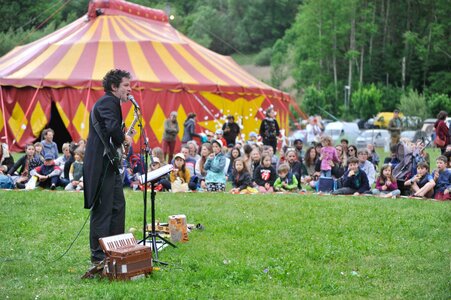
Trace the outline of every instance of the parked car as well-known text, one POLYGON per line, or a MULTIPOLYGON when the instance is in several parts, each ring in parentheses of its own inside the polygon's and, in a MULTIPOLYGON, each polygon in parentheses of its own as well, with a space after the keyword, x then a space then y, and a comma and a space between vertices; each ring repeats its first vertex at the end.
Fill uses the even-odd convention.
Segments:
POLYGON ((411 130, 407 130, 409 131, 405 131, 401 132, 401 136, 400 134, 401 139, 407 139, 411 142, 412 142, 416 143, 418 140, 422 140, 426 146, 427 145, 431 142, 431 136, 429 135, 424 131, 418 130, 419 131, 411 130))
POLYGON ((382 129, 371 129, 369 130, 364 131, 357 137, 356 142, 357 149, 358 148, 365 148, 368 144, 372 144, 376 147, 386 147, 390 142, 390 134, 388 130, 382 129))
MULTIPOLYGON (((394 114, 393 112, 379 112, 375 118, 374 121, 374 127, 377 128, 387 128, 390 121, 393 118, 394 114)), ((404 117, 403 113, 399 113, 399 117, 402 118, 404 117)))
POLYGON ((296 139, 300 139, 304 142, 306 139, 306 130, 304 129, 300 130, 298 130, 292 131, 289 137, 288 136, 289 144, 292 145, 296 139))
POLYGON ((324 134, 331 137, 334 143, 340 143, 341 138, 345 138, 348 139, 351 144, 355 141, 356 137, 360 135, 360 131, 356 123, 346 122, 332 122, 328 124, 327 124, 325 128, 324 134))

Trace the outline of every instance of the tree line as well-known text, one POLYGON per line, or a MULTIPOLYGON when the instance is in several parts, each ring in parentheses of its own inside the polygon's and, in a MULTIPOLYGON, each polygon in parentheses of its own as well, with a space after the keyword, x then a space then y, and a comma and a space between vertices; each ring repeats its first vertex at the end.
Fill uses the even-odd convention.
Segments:
MULTIPOLYGON (((190 38, 216 52, 227 55, 238 53, 255 55, 255 64, 271 64, 271 85, 292 93, 305 112, 311 114, 327 112, 338 117, 347 119, 368 118, 380 111, 400 108, 407 115, 415 115, 424 118, 435 114, 442 109, 450 111, 451 106, 450 37, 451 7, 448 0, 247 0, 169 0, 165 1, 133 0, 138 4, 165 10, 168 15, 173 15, 172 25, 190 38)), ((46 1, 21 0, 0 2, 0 10, 4 13, 3 21, 0 25, 0 56, 14 47, 40 38, 80 17, 87 12, 89 0, 58 0, 46 1)))

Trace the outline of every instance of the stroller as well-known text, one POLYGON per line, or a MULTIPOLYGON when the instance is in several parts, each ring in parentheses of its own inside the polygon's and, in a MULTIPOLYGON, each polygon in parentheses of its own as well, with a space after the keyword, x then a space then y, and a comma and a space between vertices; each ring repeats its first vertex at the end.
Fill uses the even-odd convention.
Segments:
POLYGON ((399 163, 393 168, 392 173, 397 180, 398 188, 401 192, 401 195, 409 195, 410 191, 410 188, 404 186, 404 182, 406 181, 416 174, 416 154, 412 148, 404 142, 400 142, 397 146, 397 150, 396 155, 399 161, 399 163))

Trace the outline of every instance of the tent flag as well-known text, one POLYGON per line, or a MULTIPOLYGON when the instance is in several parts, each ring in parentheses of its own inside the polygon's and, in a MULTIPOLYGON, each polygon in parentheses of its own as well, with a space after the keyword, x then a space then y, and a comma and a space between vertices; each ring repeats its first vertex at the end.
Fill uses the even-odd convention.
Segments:
MULTIPOLYGON (((252 77, 230 58, 216 53, 197 44, 179 32, 169 24, 167 15, 162 11, 119 0, 92 0, 89 5, 88 14, 49 35, 29 44, 17 47, 0 59, 0 80, 1 118, 0 137, 4 136, 13 151, 23 150, 25 145, 37 139, 50 120, 51 102, 55 103, 66 129, 74 140, 88 137, 89 113, 96 100, 103 95, 102 78, 110 69, 117 68, 129 71, 132 76, 132 92, 142 109, 143 127, 152 147, 159 146, 162 140, 162 124, 172 111, 178 111, 178 121, 181 128, 178 143, 183 133, 183 123, 188 112, 197 113, 197 131, 209 130, 214 132, 225 120, 229 113, 243 121, 244 133, 257 130, 264 115, 260 112, 272 105, 278 113, 277 117, 282 127, 287 128, 289 111, 290 96, 252 77)), ((126 102, 123 106, 123 115, 127 126, 133 118, 133 107, 126 102)), ((136 144, 140 137, 135 137, 136 144)), ((58 128, 54 128, 58 136, 58 128)))

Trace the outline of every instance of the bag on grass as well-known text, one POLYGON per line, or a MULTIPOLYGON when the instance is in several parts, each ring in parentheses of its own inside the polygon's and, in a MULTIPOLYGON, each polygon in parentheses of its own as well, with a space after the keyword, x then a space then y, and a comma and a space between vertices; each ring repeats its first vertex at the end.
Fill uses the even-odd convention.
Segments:
POLYGON ((317 182, 316 191, 318 192, 329 193, 333 191, 334 189, 334 179, 331 177, 319 177, 318 181, 317 182))
POLYGON ((0 188, 3 189, 10 189, 14 188, 14 184, 13 181, 10 176, 5 175, 1 174, 0 175, 0 188))

